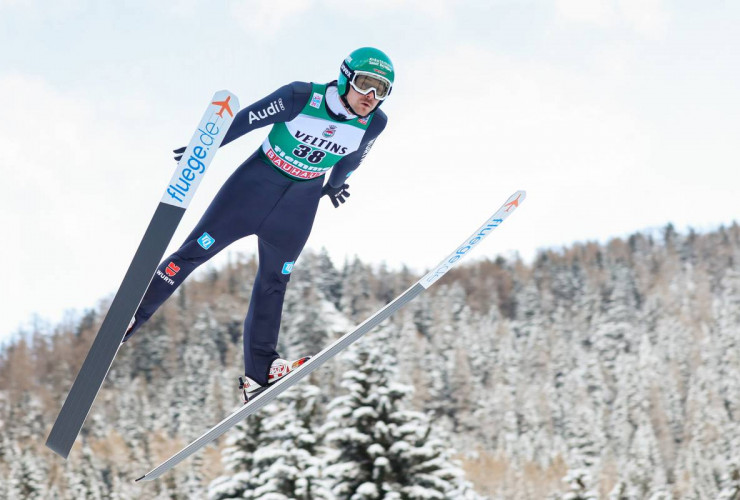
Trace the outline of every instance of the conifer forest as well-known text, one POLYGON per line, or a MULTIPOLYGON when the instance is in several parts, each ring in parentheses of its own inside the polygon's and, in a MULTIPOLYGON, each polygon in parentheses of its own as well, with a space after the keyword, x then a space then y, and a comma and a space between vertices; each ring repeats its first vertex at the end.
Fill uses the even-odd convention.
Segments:
MULTIPOLYGON (((514 257, 483 258, 461 266, 310 377, 157 481, 133 482, 241 405, 237 379, 242 373, 242 327, 257 266, 254 256, 231 256, 227 265, 206 268, 192 276, 131 340, 122 346, 67 462, 43 446, 49 431, 106 312, 109 298, 52 326, 43 322, 7 341, 0 351, 0 499, 260 499, 264 500, 579 499, 740 499, 740 226, 735 224, 704 233, 679 233, 671 226, 601 243, 583 243, 539 252, 530 262, 514 257)), ((314 353, 370 316, 416 281, 421 270, 391 270, 356 259, 334 264, 325 251, 304 253, 297 263, 286 295, 279 351, 287 360, 314 353)))

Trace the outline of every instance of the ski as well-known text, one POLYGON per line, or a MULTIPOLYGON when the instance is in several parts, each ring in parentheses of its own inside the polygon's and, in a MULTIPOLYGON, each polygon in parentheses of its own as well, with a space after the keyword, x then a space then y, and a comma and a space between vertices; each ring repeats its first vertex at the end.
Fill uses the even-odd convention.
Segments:
POLYGON ((250 398, 248 402, 236 410, 215 426, 157 467, 135 481, 147 481, 156 479, 199 450, 223 434, 239 422, 268 404, 283 392, 307 376, 409 302, 437 281, 494 229, 500 225, 519 205, 526 197, 525 191, 517 191, 480 227, 448 256, 412 286, 361 324, 312 357, 302 366, 250 398))
POLYGON ((83 425, 121 344, 125 331, 139 304, 173 235, 205 172, 239 109, 238 99, 228 91, 222 90, 214 95, 181 159, 160 201, 119 288, 46 441, 46 446, 66 459, 83 425))

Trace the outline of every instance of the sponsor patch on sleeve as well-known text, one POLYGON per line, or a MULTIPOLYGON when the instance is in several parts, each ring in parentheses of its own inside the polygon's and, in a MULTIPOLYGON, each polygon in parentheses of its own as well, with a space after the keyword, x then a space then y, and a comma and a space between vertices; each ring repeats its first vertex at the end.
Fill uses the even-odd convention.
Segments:
POLYGON ((319 109, 322 101, 323 99, 323 95, 315 92, 311 100, 310 106, 314 108, 319 109))
POLYGON ((202 236, 197 240, 198 244, 204 249, 207 250, 215 243, 215 239, 209 234, 205 231, 202 236))

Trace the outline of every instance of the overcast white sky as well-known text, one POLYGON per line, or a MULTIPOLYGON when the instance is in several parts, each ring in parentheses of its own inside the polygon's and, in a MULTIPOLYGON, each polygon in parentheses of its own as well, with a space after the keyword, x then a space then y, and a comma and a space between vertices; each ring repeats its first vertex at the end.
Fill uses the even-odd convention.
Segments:
MULTIPOLYGON (((378 0, 369 4, 334 0, 199 0, 103 2, 88 0, 0 0, 0 219, 4 236, 0 251, 0 340, 37 315, 53 323, 67 311, 80 311, 115 292, 175 166, 169 150, 186 143, 213 92, 229 88, 245 106, 291 80, 326 82, 336 78, 341 60, 357 46, 374 45, 391 55, 398 75, 392 97, 383 105, 390 123, 361 169, 351 178, 351 200, 337 211, 323 201, 308 247, 326 246, 339 266, 347 256, 396 267, 403 263, 420 272, 438 262, 518 188, 528 190, 528 201, 474 255, 479 258, 518 253, 530 258, 537 249, 607 238, 671 223, 704 231, 735 220, 740 203, 740 1, 593 0, 496 1, 378 0)), ((263 141, 264 128, 219 151, 169 249, 181 243, 229 173, 263 141)), ((231 246, 232 253, 254 251, 254 237, 231 246)))

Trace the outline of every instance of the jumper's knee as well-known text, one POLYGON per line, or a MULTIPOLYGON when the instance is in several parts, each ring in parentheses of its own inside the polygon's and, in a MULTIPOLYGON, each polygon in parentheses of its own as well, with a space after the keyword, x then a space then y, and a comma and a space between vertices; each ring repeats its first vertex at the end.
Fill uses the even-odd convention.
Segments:
POLYGON ((263 288, 267 294, 285 294, 288 283, 290 279, 290 275, 272 272, 267 274, 266 281, 263 288))

